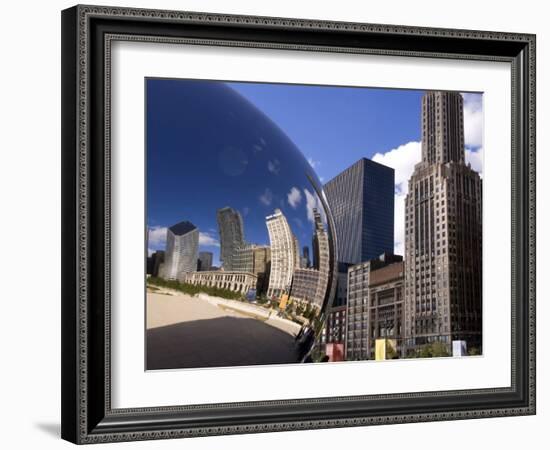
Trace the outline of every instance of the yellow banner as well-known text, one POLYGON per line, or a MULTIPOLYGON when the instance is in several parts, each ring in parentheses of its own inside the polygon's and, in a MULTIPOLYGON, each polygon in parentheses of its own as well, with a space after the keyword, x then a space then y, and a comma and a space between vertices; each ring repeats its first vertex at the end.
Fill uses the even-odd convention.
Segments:
POLYGON ((288 301, 289 297, 287 294, 283 294, 281 297, 279 305, 279 308, 283 310, 286 308, 288 301))

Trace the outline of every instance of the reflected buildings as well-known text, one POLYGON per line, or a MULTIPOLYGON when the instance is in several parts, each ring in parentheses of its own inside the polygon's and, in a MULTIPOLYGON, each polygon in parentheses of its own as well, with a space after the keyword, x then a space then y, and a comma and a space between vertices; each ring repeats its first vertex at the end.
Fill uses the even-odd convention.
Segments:
POLYGON ((323 224, 320 212, 315 208, 313 209, 314 223, 313 250, 314 268, 319 274, 319 281, 318 281, 315 293, 315 303, 318 308, 322 307, 324 302, 329 280, 330 270, 330 251, 328 234, 323 224))
POLYGON ((245 243, 244 238, 243 221, 240 213, 232 208, 228 207, 217 210, 217 220, 219 229, 220 241, 220 259, 223 269, 229 271, 234 270, 234 263, 233 258, 236 253, 236 249, 242 247, 245 243))
POLYGON ((210 252, 201 251, 200 253, 199 251, 199 259, 197 269, 199 271, 209 271, 212 269, 213 261, 213 254, 214 253, 210 252))
POLYGON ((158 250, 154 252, 153 251, 152 255, 147 258, 147 274, 148 274, 154 277, 158 277, 160 269, 164 262, 165 255, 165 251, 161 250, 158 250))
POLYGON ((268 297, 279 297, 283 294, 289 291, 296 263, 296 258, 295 254, 296 250, 295 239, 287 220, 279 208, 273 214, 265 218, 269 236, 271 252, 271 271, 269 279, 269 284, 267 293, 268 297))
POLYGON ((165 260, 162 269, 161 277, 174 280, 178 278, 179 275, 195 271, 197 266, 199 241, 199 232, 196 226, 188 221, 182 221, 168 228, 166 238, 166 247, 165 260))

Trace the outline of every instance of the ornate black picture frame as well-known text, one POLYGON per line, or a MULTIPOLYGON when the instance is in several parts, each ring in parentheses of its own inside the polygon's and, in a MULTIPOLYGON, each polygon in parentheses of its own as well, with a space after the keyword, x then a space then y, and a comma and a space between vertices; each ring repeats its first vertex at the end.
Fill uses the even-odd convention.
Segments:
POLYGON ((76 444, 323 428, 535 414, 535 35, 525 34, 320 21, 90 6, 77 6, 62 11, 62 437, 76 444), (115 409, 111 408, 110 299, 110 72, 110 46, 114 40, 141 40, 146 42, 177 43, 326 52, 354 53, 509 62, 512 68, 512 193, 512 292, 511 387, 502 388, 270 401, 204 405, 115 409))

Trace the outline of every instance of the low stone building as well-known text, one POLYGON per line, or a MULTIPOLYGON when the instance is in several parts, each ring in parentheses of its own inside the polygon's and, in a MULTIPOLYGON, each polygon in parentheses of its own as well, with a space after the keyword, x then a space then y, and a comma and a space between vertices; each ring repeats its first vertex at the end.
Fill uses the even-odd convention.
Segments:
POLYGON ((193 272, 185 274, 180 280, 181 281, 189 284, 220 288, 242 293, 245 294, 251 289, 256 289, 257 281, 257 276, 251 273, 226 271, 206 271, 204 272, 193 272))

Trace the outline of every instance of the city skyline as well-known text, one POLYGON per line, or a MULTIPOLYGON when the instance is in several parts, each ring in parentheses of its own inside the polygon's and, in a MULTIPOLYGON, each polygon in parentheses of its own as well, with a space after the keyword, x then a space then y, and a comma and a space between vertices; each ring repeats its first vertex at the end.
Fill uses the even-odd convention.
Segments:
MULTIPOLYGON (((302 152, 324 183, 353 164, 360 158, 365 157, 393 168, 395 172, 395 210, 394 253, 403 254, 404 230, 404 200, 408 188, 407 184, 416 163, 420 162, 420 99, 425 91, 414 91, 368 88, 353 88, 286 85, 272 84, 205 82, 229 87, 249 101, 277 125, 302 152), (339 143, 336 152, 334 140, 344 132, 346 145, 339 143), (291 119, 300 113, 300 126, 291 119), (324 102, 327 107, 320 112, 319 104, 324 102), (397 119, 400 124, 397 130, 394 125, 397 119), (284 115, 285 108, 293 113, 284 115), (332 120, 333 115, 341 118, 332 120)), ((149 252, 164 249, 167 226, 184 219, 192 221, 200 229, 199 250, 213 252, 213 265, 220 266, 220 241, 215 214, 207 213, 208 198, 194 197, 201 201, 191 205, 192 196, 179 203, 171 202, 175 207, 168 207, 168 201, 158 201, 163 195, 162 183, 155 182, 166 165, 159 167, 156 173, 154 161, 148 173, 148 208, 149 252)), ((301 248, 311 243, 312 208, 318 206, 311 187, 303 186, 283 192, 264 191, 242 196, 240 205, 231 204, 249 222, 244 231, 248 241, 263 245, 269 242, 267 231, 260 220, 276 207, 281 208, 289 218, 301 248)), ((475 170, 482 174, 482 94, 464 94, 465 157, 475 170)), ((155 142, 155 125, 165 122, 158 116, 161 109, 167 110, 163 100, 171 92, 166 92, 165 84, 148 80, 148 89, 151 94, 157 89, 158 99, 149 101, 148 110, 152 117, 156 117, 148 134, 148 144, 160 147, 177 137, 172 134, 155 142)), ((196 82, 192 80, 162 80, 172 82, 172 88, 188 94, 196 82)), ((181 148, 177 153, 176 161, 185 160, 190 168, 200 156, 181 148)), ((189 185, 198 187, 208 180, 185 179, 181 176, 182 184, 178 192, 193 192, 189 185)), ((279 168, 276 161, 268 161, 268 172, 276 179, 279 168)), ((243 169, 236 164, 228 175, 229 180, 234 182, 236 172, 243 169)), ((216 210, 229 205, 218 202, 216 210)), ((173 108, 169 107, 165 114, 175 114, 173 108)), ((183 143, 181 136, 176 142, 183 143)))

